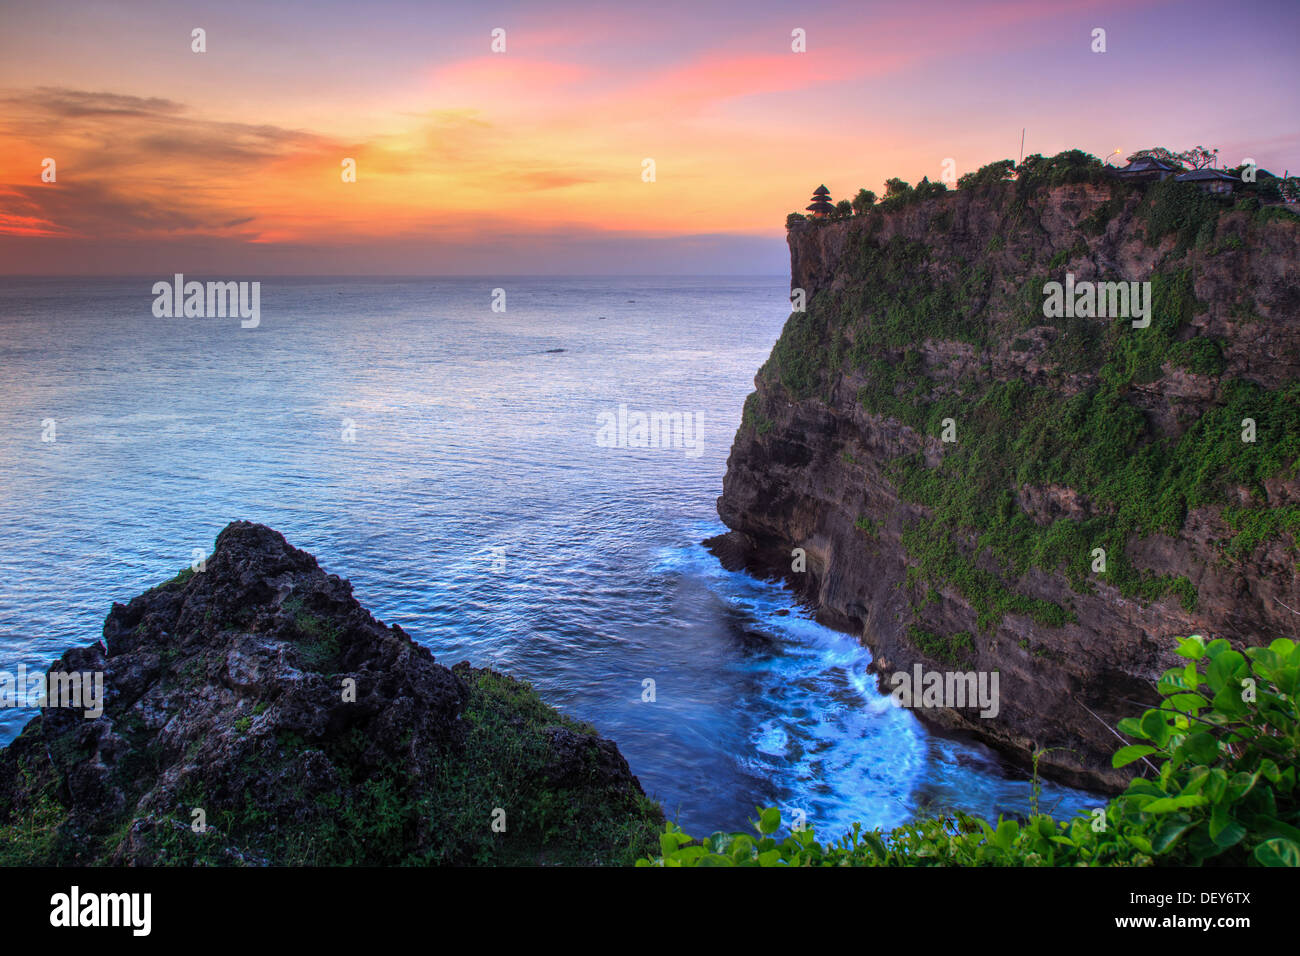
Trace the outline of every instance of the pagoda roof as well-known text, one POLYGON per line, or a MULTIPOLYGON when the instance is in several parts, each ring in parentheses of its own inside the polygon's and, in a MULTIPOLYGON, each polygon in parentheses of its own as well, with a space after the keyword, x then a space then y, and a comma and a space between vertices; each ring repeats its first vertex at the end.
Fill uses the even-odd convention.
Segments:
POLYGON ((1216 180, 1235 181, 1237 177, 1223 170, 1207 168, 1203 168, 1183 173, 1174 177, 1176 181, 1182 182, 1193 181, 1205 181, 1216 180))
POLYGON ((1147 155, 1134 160, 1118 170, 1120 172, 1125 172, 1129 173, 1151 171, 1168 171, 1177 172, 1182 168, 1162 160, 1147 155))

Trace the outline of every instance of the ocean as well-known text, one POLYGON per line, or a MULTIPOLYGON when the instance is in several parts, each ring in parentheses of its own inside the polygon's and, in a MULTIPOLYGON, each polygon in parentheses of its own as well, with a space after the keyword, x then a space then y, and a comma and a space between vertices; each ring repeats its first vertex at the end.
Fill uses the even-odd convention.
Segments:
MULTIPOLYGON (((649 794, 691 833, 747 828, 757 806, 776 804, 833 838, 853 823, 889 827, 935 809, 1026 814, 1031 783, 980 745, 935 735, 877 691, 865 647, 814 622, 785 587, 724 570, 699 542, 723 530, 714 508, 743 403, 790 310, 785 278, 270 278, 261 281, 259 324, 244 329, 239 318, 157 318, 152 309, 157 277, 124 279, 0 279, 0 669, 44 668, 67 647, 97 640, 108 610, 189 566, 234 518, 267 523, 354 585, 357 598, 380 620, 399 624, 447 665, 465 659, 531 682, 548 702, 614 739, 649 794), (642 448, 645 421, 661 441, 642 448)), ((1100 802, 1085 793, 1045 783, 1041 803, 1060 817, 1100 802)), ((15 737, 33 710, 0 708, 0 745, 15 737)))

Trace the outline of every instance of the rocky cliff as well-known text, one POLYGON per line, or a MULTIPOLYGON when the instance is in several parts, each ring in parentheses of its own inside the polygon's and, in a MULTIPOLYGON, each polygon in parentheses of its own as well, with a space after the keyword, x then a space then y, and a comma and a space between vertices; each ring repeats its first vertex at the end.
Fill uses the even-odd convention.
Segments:
POLYGON ((710 543, 725 563, 789 579, 831 625, 859 636, 872 649, 881 678, 898 670, 999 671, 1001 703, 996 718, 981 718, 975 709, 929 708, 917 712, 935 726, 969 732, 1023 763, 1037 750, 1045 773, 1078 785, 1115 788, 1131 770, 1111 770, 1117 719, 1153 701, 1153 681, 1175 664, 1172 637, 1195 632, 1253 646, 1297 631, 1300 419, 1300 230, 1292 211, 1211 197, 1172 183, 1140 187, 1114 183, 1094 167, 1081 175, 998 183, 920 199, 905 197, 844 221, 793 223, 789 233, 793 288, 807 294, 806 310, 793 312, 744 409, 717 509, 732 532, 710 543), (1045 316, 1044 283, 1067 280, 1151 282, 1151 324, 1137 328, 1128 317, 1045 316))
POLYGON ((222 532, 203 572, 189 571, 110 611, 99 643, 66 652, 50 673, 103 675, 103 714, 88 717, 86 707, 46 707, 0 755, 0 859, 11 864, 169 864, 628 863, 653 843, 662 819, 613 743, 550 709, 522 682, 463 663, 448 669, 400 629, 377 622, 353 597, 349 583, 320 569, 315 559, 265 526, 236 521, 222 532))

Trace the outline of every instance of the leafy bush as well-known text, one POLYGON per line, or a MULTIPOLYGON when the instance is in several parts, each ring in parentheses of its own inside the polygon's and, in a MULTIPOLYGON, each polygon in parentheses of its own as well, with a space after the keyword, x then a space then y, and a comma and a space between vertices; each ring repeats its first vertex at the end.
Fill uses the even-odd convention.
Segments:
POLYGON ((1015 162, 1009 159, 1003 159, 986 165, 973 172, 967 173, 958 178, 957 183, 958 190, 966 190, 995 184, 1007 181, 1012 177, 1015 169, 1015 162))
POLYGON ((919 201, 945 194, 948 190, 947 186, 942 182, 930 182, 927 177, 923 177, 912 192, 912 197, 914 201, 919 201))
POLYGON ((1277 639, 1267 647, 1238 652, 1225 640, 1194 637, 1181 641, 1176 653, 1190 660, 1184 668, 1167 670, 1158 683, 1162 706, 1119 723, 1118 731, 1149 742, 1121 748, 1112 761, 1117 768, 1151 756, 1163 759, 1155 779, 1136 778, 1122 797, 1131 813, 1150 823, 1153 850, 1180 862, 1199 864, 1210 860, 1237 865, 1248 863, 1300 866, 1300 802, 1297 798, 1297 758, 1300 754, 1300 713, 1296 700, 1300 684, 1300 648, 1290 639, 1277 639))
POLYGON ((988 821, 961 813, 915 821, 889 831, 865 830, 859 825, 833 843, 820 844, 812 828, 794 828, 781 839, 781 814, 775 806, 759 811, 756 835, 720 832, 696 841, 674 824, 667 824, 660 838, 660 855, 638 859, 637 866, 1088 866, 1231 865, 1300 866, 1300 802, 1297 798, 1297 763, 1300 758, 1300 646, 1287 638, 1239 653, 1222 640, 1208 642, 1195 635, 1180 642, 1176 653, 1188 659, 1187 666, 1166 671, 1157 684, 1161 705, 1119 723, 1119 730, 1147 742, 1123 747, 1112 760, 1117 768, 1143 759, 1154 773, 1133 779, 1126 791, 1096 810, 1059 822, 1037 810, 1037 777, 1029 818, 988 821))
POLYGON ((873 191, 862 188, 854 198, 851 203, 855 213, 859 215, 865 215, 875 203, 877 199, 876 195, 873 191))
POLYGON ((1147 240, 1153 246, 1158 245, 1163 237, 1171 233, 1175 233, 1178 239, 1174 254, 1180 254, 1197 243, 1204 229, 1206 239, 1212 238, 1219 215, 1226 205, 1221 199, 1203 193, 1192 183, 1180 183, 1171 178, 1152 185, 1149 193, 1150 201, 1146 216, 1147 240))
POLYGON ((1171 347, 1168 354, 1168 360, 1199 375, 1214 376, 1221 375, 1227 366, 1218 340, 1204 336, 1198 336, 1184 342, 1180 342, 1171 347))
POLYGON ((1041 189, 1076 183, 1092 183, 1097 184, 1109 182, 1108 174, 1098 158, 1079 149, 1070 149, 1048 158, 1038 154, 1027 156, 1016 169, 1017 194, 1024 196, 1041 189))
POLYGON ((885 184, 886 190, 884 199, 880 202, 880 208, 887 210, 900 208, 908 203, 913 192, 913 188, 909 183, 896 177, 886 180, 885 184))

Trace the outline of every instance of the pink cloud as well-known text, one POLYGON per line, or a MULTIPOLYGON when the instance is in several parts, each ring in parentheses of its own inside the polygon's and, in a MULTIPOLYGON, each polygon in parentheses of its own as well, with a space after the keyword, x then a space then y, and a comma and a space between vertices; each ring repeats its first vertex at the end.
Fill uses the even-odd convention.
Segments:
POLYGON ((490 54, 459 61, 433 69, 428 76, 435 90, 473 91, 476 97, 497 92, 510 92, 533 93, 569 86, 587 79, 591 74, 590 69, 571 63, 525 58, 509 54, 490 54))

